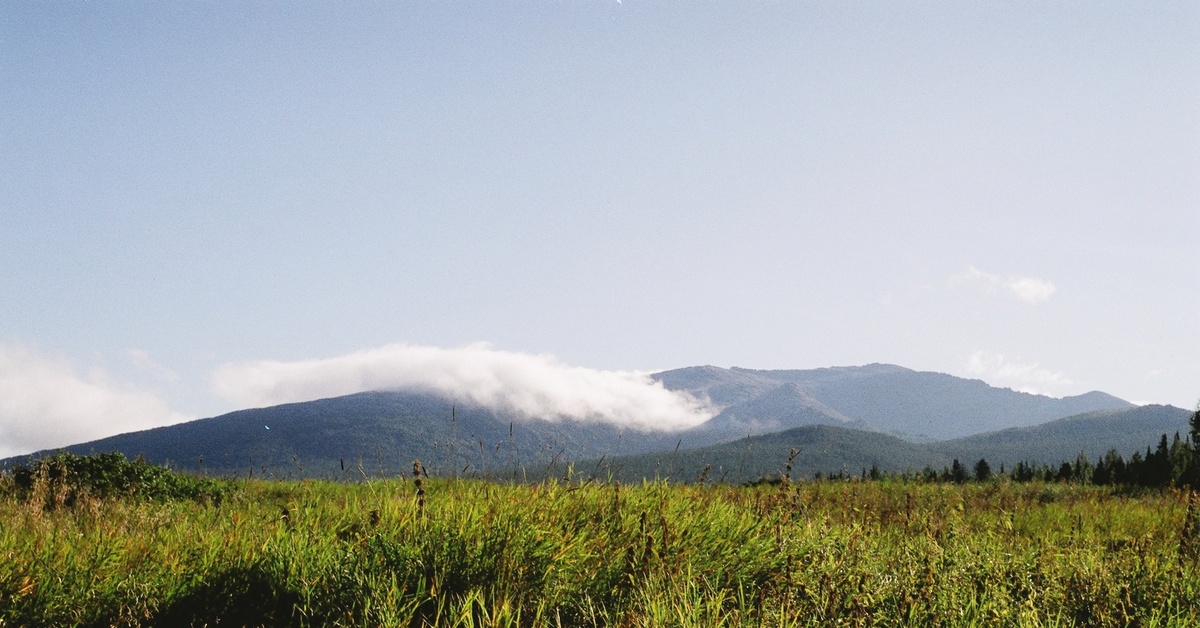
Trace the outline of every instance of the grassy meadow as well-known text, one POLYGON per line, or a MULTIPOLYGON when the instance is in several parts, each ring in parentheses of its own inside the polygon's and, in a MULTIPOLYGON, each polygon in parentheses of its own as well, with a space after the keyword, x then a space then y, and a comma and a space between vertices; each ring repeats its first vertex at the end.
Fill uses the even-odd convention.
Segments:
POLYGON ((1069 626, 1200 626, 1200 515, 1186 493, 1172 489, 1129 492, 1110 487, 995 481, 959 485, 898 480, 798 482, 753 486, 547 482, 515 485, 464 479, 384 479, 360 482, 217 480, 185 495, 92 494, 42 480, 23 490, 9 474, 0 480, 0 626, 121 625, 669 626, 1069 626))

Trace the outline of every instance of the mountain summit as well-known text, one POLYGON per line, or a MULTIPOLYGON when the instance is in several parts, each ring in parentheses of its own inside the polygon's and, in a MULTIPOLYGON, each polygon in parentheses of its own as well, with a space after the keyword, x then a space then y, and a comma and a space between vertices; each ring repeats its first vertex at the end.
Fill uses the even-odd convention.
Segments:
POLYGON ((857 367, 838 367, 807 370, 758 370, 707 366, 678 369, 654 375, 667 389, 683 391, 708 400, 722 409, 719 415, 696 430, 717 430, 728 435, 745 436, 815 424, 823 424, 873 429, 915 440, 945 440, 1003 428, 1032 426, 1063 417, 1095 411, 1129 408, 1135 405, 1099 391, 1060 399, 989 386, 985 382, 938 373, 914 371, 897 365, 875 364, 857 367))

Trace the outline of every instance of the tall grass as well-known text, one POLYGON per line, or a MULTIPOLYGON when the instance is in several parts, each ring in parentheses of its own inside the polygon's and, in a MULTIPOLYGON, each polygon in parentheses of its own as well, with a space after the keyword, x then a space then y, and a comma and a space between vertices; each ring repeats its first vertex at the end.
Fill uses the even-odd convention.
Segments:
POLYGON ((754 487, 550 482, 523 486, 457 479, 422 478, 420 499, 410 479, 357 483, 239 481, 220 502, 82 496, 69 505, 49 508, 45 499, 21 498, 13 486, 0 483, 0 625, 266 625, 611 626, 990 625, 1186 626, 1200 624, 1200 566, 1184 540, 1188 496, 1172 490, 1129 495, 1102 487, 996 483, 949 485, 894 482, 816 482, 754 487))

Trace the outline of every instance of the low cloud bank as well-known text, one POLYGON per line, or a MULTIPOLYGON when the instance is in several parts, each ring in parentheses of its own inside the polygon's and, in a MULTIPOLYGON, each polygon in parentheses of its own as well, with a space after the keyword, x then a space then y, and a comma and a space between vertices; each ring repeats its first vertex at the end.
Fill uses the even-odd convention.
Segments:
POLYGON ((1054 396, 1061 396, 1052 394, 1075 383, 1063 373, 1043 368, 1037 363, 1010 360, 1001 354, 990 354, 983 351, 978 351, 970 356, 967 366, 968 373, 982 378, 994 385, 1006 386, 1021 392, 1054 396))
POLYGON ((82 373, 70 360, 42 355, 30 349, 0 345, 0 457, 24 454, 43 449, 65 446, 121 433, 181 422, 190 418, 170 410, 166 402, 153 393, 129 384, 115 381, 103 369, 94 368, 82 373))
POLYGON ((1033 304, 1048 301, 1058 288, 1050 281, 1037 278, 1013 276, 1004 277, 981 270, 971 265, 968 270, 951 278, 951 285, 964 284, 972 284, 981 286, 989 293, 1001 290, 1024 302, 1033 304))
POLYGON ((548 355, 536 355, 498 350, 481 343, 453 349, 395 344, 332 358, 286 362, 270 360, 222 365, 215 370, 211 383, 213 393, 228 401, 247 406, 262 406, 316 399, 373 390, 400 390, 441 394, 497 410, 514 412, 525 417, 550 420, 567 419, 607 422, 645 429, 670 430, 695 426, 711 418, 716 412, 693 397, 667 390, 644 373, 599 370, 567 365, 548 355))

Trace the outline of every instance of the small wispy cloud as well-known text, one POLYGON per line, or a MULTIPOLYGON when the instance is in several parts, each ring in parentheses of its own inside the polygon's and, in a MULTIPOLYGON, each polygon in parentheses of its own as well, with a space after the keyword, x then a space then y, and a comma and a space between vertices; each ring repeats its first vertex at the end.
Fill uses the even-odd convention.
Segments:
POLYGON ((115 381, 105 370, 95 367, 82 372, 69 359, 46 356, 27 348, 0 345, 0 456, 17 455, 47 448, 64 446, 120 433, 180 422, 190 418, 171 410, 166 402, 153 393, 127 383, 115 381))
POLYGON ((966 271, 952 276, 950 280, 951 286, 964 285, 972 285, 979 286, 990 293, 1002 291, 1024 302, 1031 303, 1037 303, 1048 301, 1058 288, 1050 281, 1038 278, 1014 276, 1002 276, 984 271, 974 266, 970 266, 966 271))
POLYGON ((215 395, 237 404, 262 406, 316 399, 373 390, 401 390, 436 393, 531 418, 550 420, 567 419, 601 421, 647 429, 669 430, 690 427, 703 422, 716 413, 705 404, 689 396, 667 390, 644 373, 624 371, 607 371, 567 365, 550 356, 497 350, 484 342, 458 348, 443 348, 394 344, 331 358, 284 362, 272 360, 220 365, 214 372, 210 386, 215 395))
POLYGON ((1042 367, 1038 362, 1026 362, 1019 359, 1010 359, 1002 354, 993 354, 978 350, 969 357, 966 369, 968 373, 986 381, 992 385, 1008 387, 1018 391, 1034 394, 1052 394, 1074 383, 1068 376, 1059 371, 1055 371, 1042 367))
POLYGON ((138 348, 128 348, 124 351, 125 356, 137 371, 147 375, 159 382, 167 384, 178 384, 179 376, 172 370, 156 362, 150 355, 148 351, 138 348))

